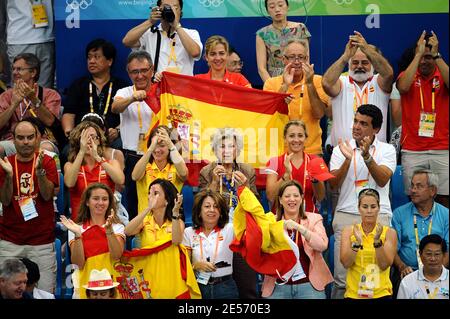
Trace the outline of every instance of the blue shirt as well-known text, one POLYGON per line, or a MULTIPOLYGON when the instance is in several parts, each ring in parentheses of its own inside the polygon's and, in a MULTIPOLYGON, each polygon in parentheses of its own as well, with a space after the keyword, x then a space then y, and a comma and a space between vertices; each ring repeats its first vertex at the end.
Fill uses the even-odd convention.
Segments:
POLYGON ((414 228, 414 216, 416 216, 419 241, 428 234, 430 221, 432 220, 432 225, 431 234, 437 234, 443 238, 446 242, 448 248, 449 242, 449 209, 440 204, 435 202, 430 214, 426 217, 421 216, 412 202, 406 204, 395 209, 393 213, 392 226, 396 230, 398 238, 397 250, 399 256, 404 263, 416 270, 418 266, 416 251, 418 249, 418 245, 416 245, 416 240, 414 228))

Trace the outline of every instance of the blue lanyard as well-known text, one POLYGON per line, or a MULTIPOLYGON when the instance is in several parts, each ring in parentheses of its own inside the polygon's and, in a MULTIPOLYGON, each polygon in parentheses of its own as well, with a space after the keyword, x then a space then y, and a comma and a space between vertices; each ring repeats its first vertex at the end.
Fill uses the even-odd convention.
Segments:
POLYGON ((230 197, 230 209, 231 207, 235 208, 237 205, 237 192, 235 187, 232 187, 230 183, 225 176, 224 174, 222 177, 222 178, 225 185, 229 193, 230 197))

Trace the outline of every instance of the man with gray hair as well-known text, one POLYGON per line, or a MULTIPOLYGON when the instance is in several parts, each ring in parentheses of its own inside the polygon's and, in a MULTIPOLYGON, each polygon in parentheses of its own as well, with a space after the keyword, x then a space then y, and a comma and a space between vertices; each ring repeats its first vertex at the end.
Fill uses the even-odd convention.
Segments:
POLYGON ((289 109, 289 120, 301 120, 307 125, 309 136, 305 143, 305 153, 312 154, 318 155, 322 154, 322 131, 320 125, 320 119, 325 115, 329 116, 327 107, 328 101, 328 97, 323 90, 321 82, 322 76, 314 74, 314 64, 310 64, 309 50, 301 40, 291 40, 284 49, 283 61, 285 66, 283 74, 280 76, 270 78, 265 82, 263 90, 267 91, 291 94, 285 99, 289 109))
MULTIPOLYGON (((354 31, 354 35, 350 35, 343 54, 325 73, 322 79, 322 85, 324 90, 331 98, 332 117, 331 140, 331 146, 337 146, 339 138, 343 140, 352 139, 352 128, 354 115, 359 106, 363 104, 372 104, 377 106, 382 112, 384 120, 388 118, 387 113, 390 95, 392 88, 393 70, 388 61, 384 58, 376 47, 367 43, 361 33, 354 31), (349 71, 349 75, 341 75, 347 63, 349 71), (379 73, 374 75, 375 70, 379 73)), ((385 120, 376 138, 382 142, 386 142, 387 126, 387 121, 385 120)))
POLYGON ((27 280, 27 269, 23 262, 18 259, 13 259, 7 259, 3 261, 0 265, 0 299, 33 299, 33 297, 25 291, 27 280))
MULTIPOLYGON (((392 226, 396 230, 398 238, 398 250, 394 260, 394 264, 397 272, 393 274, 392 278, 394 289, 398 286, 400 279, 418 269, 421 264, 419 249, 420 240, 427 235, 436 234, 440 236, 449 244, 449 209, 435 201, 437 190, 439 183, 437 174, 429 170, 416 170, 413 174, 410 186, 410 192, 411 202, 397 208, 393 213, 392 226)), ((448 267, 449 260, 447 251, 444 257, 444 266, 448 267)))
POLYGON ((112 112, 120 115, 120 128, 124 154, 125 158, 125 194, 130 220, 136 216, 138 209, 137 204, 138 202, 136 188, 136 183, 131 179, 131 174, 134 167, 146 150, 146 146, 147 142, 145 136, 149 130, 153 112, 151 108, 145 101, 147 94, 155 93, 156 84, 152 86, 151 80, 154 72, 152 60, 150 54, 145 51, 134 51, 129 54, 127 61, 127 71, 133 85, 119 89, 114 97, 114 101, 112 105, 112 112))

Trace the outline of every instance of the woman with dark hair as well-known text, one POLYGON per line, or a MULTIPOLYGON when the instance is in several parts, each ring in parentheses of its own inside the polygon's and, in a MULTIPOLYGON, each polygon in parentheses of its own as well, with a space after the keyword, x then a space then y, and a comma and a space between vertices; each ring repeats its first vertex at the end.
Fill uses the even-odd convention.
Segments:
POLYGON ((68 161, 64 166, 64 183, 69 188, 70 196, 70 205, 72 209, 71 219, 76 219, 80 205, 80 195, 89 184, 97 182, 107 184, 114 192, 115 184, 123 185, 125 177, 118 161, 113 159, 105 160, 106 138, 100 127, 91 121, 85 121, 78 124, 70 134, 69 142, 70 144, 70 149, 68 157, 68 161))
POLYGON ((397 250, 397 235, 395 230, 387 226, 383 226, 377 221, 380 209, 380 196, 377 190, 369 188, 361 191, 358 196, 358 207, 361 218, 361 223, 348 226, 344 228, 342 232, 340 252, 340 260, 343 266, 348 269, 346 283, 345 298, 356 299, 365 299, 392 298, 393 289, 390 279, 390 267, 393 263, 397 250))
POLYGON ((265 0, 265 7, 272 20, 271 24, 260 29, 256 33, 256 52, 258 72, 264 83, 268 78, 278 76, 283 74, 285 66, 282 60, 284 49, 290 40, 303 39, 309 53, 309 40, 311 35, 305 24, 286 20, 289 8, 288 0, 265 0))
POLYGON ((147 208, 149 185, 158 178, 166 179, 172 183, 176 188, 180 192, 184 182, 188 175, 188 170, 179 150, 175 144, 178 144, 179 138, 178 134, 175 130, 171 130, 166 126, 161 125, 153 129, 150 134, 147 145, 148 148, 146 152, 139 160, 136 164, 132 172, 132 178, 136 183, 138 199, 138 214, 147 208))
POLYGON ((229 247, 234 238, 234 234, 233 225, 228 215, 228 207, 224 197, 217 192, 209 189, 204 189, 195 195, 192 216, 193 226, 185 229, 184 234, 183 244, 189 249, 193 266, 203 299, 237 299, 239 296, 236 284, 232 276, 233 270, 233 253, 229 247))
POLYGON ((299 262, 303 271, 303 275, 295 275, 286 282, 282 282, 274 277, 266 276, 265 277, 262 289, 262 297, 267 297, 273 299, 325 299, 325 286, 333 281, 333 277, 322 256, 323 251, 327 250, 328 244, 328 238, 323 223, 323 219, 321 215, 304 211, 303 206, 304 194, 301 185, 295 180, 289 180, 280 185, 276 202, 276 221, 284 220, 284 226, 287 230, 288 235, 298 248, 299 262), (277 283, 282 285, 274 285, 277 283))
MULTIPOLYGON (((88 186, 81 196, 80 209, 77 218, 75 222, 61 214, 61 221, 69 230, 68 240, 71 252, 71 262, 79 267, 79 273, 74 275, 73 279, 75 288, 79 288, 82 284, 87 284, 91 269, 101 269, 105 268, 112 273, 113 269, 113 262, 121 257, 124 250, 125 240, 124 228, 116 214, 116 205, 113 193, 109 187, 100 183, 93 183, 88 186)), ((86 298, 85 291, 81 291, 81 298, 86 298)))

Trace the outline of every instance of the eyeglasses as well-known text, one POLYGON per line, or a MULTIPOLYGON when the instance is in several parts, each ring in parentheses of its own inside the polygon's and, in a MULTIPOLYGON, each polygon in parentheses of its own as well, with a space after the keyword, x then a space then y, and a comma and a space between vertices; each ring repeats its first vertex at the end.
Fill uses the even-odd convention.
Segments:
POLYGON ((13 72, 18 71, 16 72, 21 73, 26 70, 31 70, 34 68, 28 67, 24 68, 20 67, 12 67, 11 70, 13 72))
POLYGON ((129 70, 129 72, 128 70, 129 74, 136 76, 134 75, 144 74, 150 71, 152 69, 150 68, 144 68, 142 69, 129 70))
POLYGON ((88 55, 87 58, 88 61, 92 59, 97 60, 102 59, 100 58, 104 57, 104 55, 88 55))
POLYGON ((288 55, 290 56, 286 56, 284 57, 290 61, 291 62, 295 62, 293 61, 299 60, 300 62, 305 61, 306 61, 308 57, 307 56, 299 55, 288 55))
POLYGON ((240 60, 238 61, 233 61, 230 63, 232 67, 233 66, 236 67, 236 66, 240 66, 242 67, 244 63, 244 62, 240 60))

